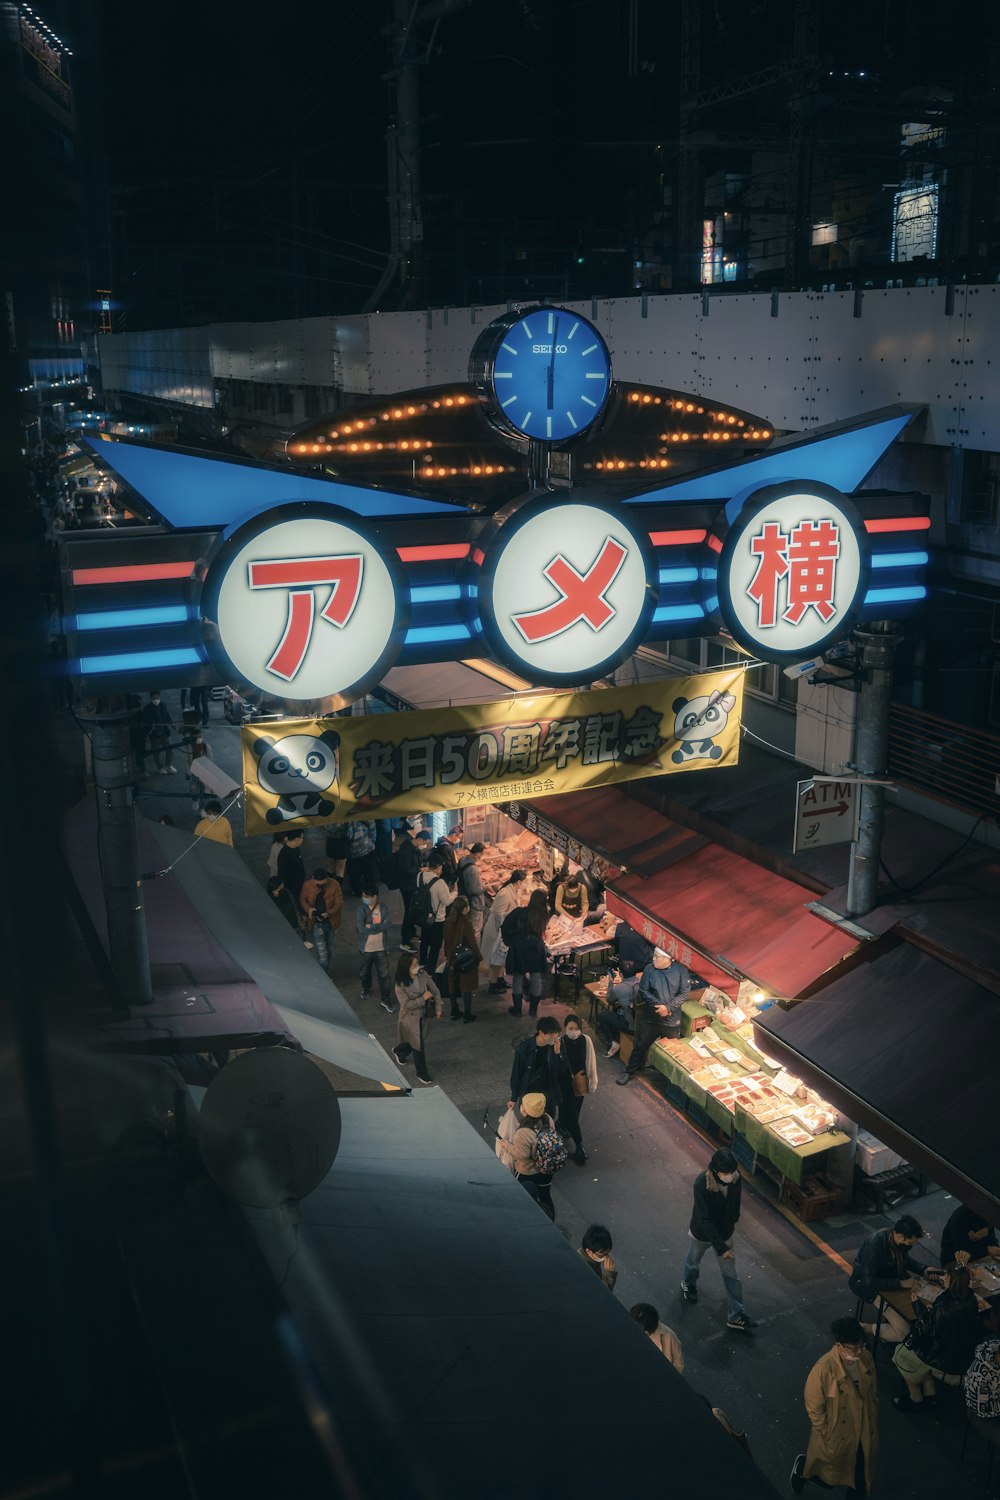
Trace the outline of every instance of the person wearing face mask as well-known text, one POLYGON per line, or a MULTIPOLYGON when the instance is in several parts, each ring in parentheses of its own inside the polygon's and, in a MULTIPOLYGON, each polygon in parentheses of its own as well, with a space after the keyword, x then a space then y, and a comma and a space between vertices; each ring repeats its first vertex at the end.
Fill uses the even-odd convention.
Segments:
MULTIPOLYGON (((882 1321, 879 1337, 885 1342, 901 1342, 909 1334, 911 1320, 888 1303, 884 1293, 913 1292, 925 1268, 909 1253, 925 1232, 911 1215, 903 1215, 892 1228, 879 1230, 860 1246, 849 1281, 851 1292, 880 1308, 882 1321)), ((870 1324, 866 1331, 874 1334, 875 1326, 870 1324)))
POLYGON ((830 1324, 834 1345, 814 1366, 807 1377, 804 1392, 805 1406, 812 1428, 807 1451, 796 1456, 789 1480, 793 1494, 801 1495, 810 1481, 822 1488, 845 1486, 847 1495, 862 1500, 869 1494, 877 1452, 878 1396, 874 1362, 865 1344, 863 1328, 854 1318, 844 1317, 830 1324))
POLYGON ((582 1104, 588 1094, 597 1093, 598 1079, 595 1049, 592 1040, 583 1032, 581 1020, 576 1015, 570 1014, 564 1017, 560 1051, 566 1064, 566 1071, 559 1074, 560 1097, 558 1123, 560 1130, 571 1137, 575 1146, 574 1163, 584 1165, 589 1158, 583 1147, 579 1121, 582 1104))
POLYGON ((433 1083, 427 1068, 425 1029, 429 1020, 441 1018, 443 1012, 440 990, 428 973, 421 966, 418 956, 400 953, 395 976, 395 993, 399 1015, 397 1044, 392 1049, 393 1056, 401 1066, 412 1060, 420 1083, 426 1085, 433 1083))
POLYGON ((392 1014, 396 1009, 390 994, 390 980, 385 941, 389 923, 388 915, 380 903, 377 888, 372 884, 366 884, 356 914, 356 926, 360 955, 359 975, 361 983, 361 1000, 367 1000, 372 981, 372 971, 378 976, 381 1007, 392 1014))
POLYGON ((701 1262, 710 1247, 717 1255, 728 1303, 727 1328, 748 1333, 758 1325, 748 1315, 742 1300, 742 1288, 737 1273, 732 1242, 741 1207, 741 1181, 736 1158, 730 1149, 720 1148, 713 1155, 706 1170, 695 1179, 693 1209, 689 1230, 689 1244, 682 1273, 681 1292, 688 1303, 698 1303, 697 1287, 701 1262))
POLYGON ((679 1037, 681 1025, 681 1007, 690 989, 691 978, 686 966, 672 959, 668 953, 658 947, 653 952, 652 962, 646 966, 635 994, 635 1027, 633 1049, 626 1069, 616 1080, 617 1085, 627 1085, 646 1065, 650 1046, 659 1037, 679 1037))

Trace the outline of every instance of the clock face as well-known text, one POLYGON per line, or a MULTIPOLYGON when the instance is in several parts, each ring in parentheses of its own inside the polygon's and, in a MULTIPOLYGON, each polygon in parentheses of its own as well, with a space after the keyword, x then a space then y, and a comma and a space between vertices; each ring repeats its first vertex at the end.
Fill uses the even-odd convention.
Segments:
POLYGON ((594 326, 570 310, 542 306, 510 320, 499 331, 487 379, 488 392, 495 403, 497 415, 519 433, 540 441, 564 442, 589 428, 603 410, 610 390, 611 364, 608 349, 594 326))

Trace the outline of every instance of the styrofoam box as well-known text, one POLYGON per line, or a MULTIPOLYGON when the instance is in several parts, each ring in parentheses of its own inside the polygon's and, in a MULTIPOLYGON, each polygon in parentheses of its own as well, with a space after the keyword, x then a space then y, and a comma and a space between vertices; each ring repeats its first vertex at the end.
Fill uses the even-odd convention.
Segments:
POLYGON ((868 1132, 859 1130, 857 1140, 856 1162, 866 1176, 874 1176, 903 1164, 904 1158, 879 1141, 868 1132))

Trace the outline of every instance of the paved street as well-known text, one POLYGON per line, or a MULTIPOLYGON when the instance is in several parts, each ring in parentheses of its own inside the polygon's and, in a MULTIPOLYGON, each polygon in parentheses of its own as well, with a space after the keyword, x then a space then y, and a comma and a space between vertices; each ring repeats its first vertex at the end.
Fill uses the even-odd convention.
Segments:
MULTIPOLYGON (((802 1382, 812 1362, 830 1345, 825 1330, 831 1318, 854 1312, 846 1273, 860 1240, 889 1221, 873 1215, 845 1215, 805 1227, 785 1214, 768 1192, 746 1184, 737 1248, 747 1307, 761 1325, 751 1338, 726 1331, 722 1287, 715 1266, 706 1261, 698 1306, 685 1306, 678 1290, 693 1180, 712 1149, 646 1080, 622 1090, 611 1085, 620 1068, 598 1048, 601 1089, 584 1104, 581 1123, 590 1161, 582 1168, 569 1161, 555 1181, 556 1229, 576 1245, 586 1224, 599 1220, 610 1227, 621 1272, 615 1294, 624 1309, 639 1300, 651 1301, 682 1339, 688 1381, 747 1430, 756 1460, 772 1482, 784 1490, 791 1459, 806 1443, 806 1425, 801 1402, 802 1382)), ((958 1465, 963 1426, 961 1394, 945 1389, 938 1416, 918 1418, 898 1414, 890 1403, 899 1383, 885 1351, 880 1355, 881 1445, 875 1497, 978 1496, 985 1492, 985 1457, 973 1442, 963 1468, 958 1465)), ((507 1000, 482 995, 476 1003, 477 1024, 466 1026, 446 1018, 431 1029, 427 1050, 431 1075, 479 1134, 485 1108, 494 1122, 506 1104, 512 1049, 531 1023, 507 1016, 507 1000)), ((361 1007, 353 933, 354 900, 348 895, 343 930, 336 943, 333 980, 367 1027, 388 1048, 396 1038, 395 1021, 371 999, 361 1007)), ((143 782, 142 811, 155 817, 169 810, 179 828, 194 824, 183 773, 170 777, 151 776, 143 782)), ((223 721, 215 703, 209 735, 217 764, 239 781, 239 731, 223 721)), ((935 1261, 940 1227, 955 1204, 937 1190, 925 1199, 905 1205, 932 1231, 926 1245, 935 1261)), ((231 812, 239 854, 263 880, 268 839, 245 840, 237 808, 231 812)), ((608 1390, 607 1415, 621 1430, 623 1462, 636 1435, 630 1431, 628 1392, 608 1390)), ((304 853, 307 871, 323 861, 323 837, 309 832, 304 853)), ((540 1012, 564 1015, 570 1007, 544 1000, 540 1012)), ((572 1409, 572 1387, 557 1392, 559 1405, 572 1409)), ((599 1359, 579 1378, 600 1381, 599 1359)), ((400 899, 391 892, 389 902, 398 918, 400 899)), ((176 694, 165 698, 179 720, 176 694)))

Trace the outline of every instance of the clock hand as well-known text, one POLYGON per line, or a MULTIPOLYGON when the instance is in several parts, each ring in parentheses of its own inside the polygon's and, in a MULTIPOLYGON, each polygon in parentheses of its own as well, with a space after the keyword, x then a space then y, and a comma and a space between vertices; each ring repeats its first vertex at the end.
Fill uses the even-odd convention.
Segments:
POLYGON ((547 374, 547 406, 550 411, 554 408, 554 366, 556 354, 558 322, 558 315, 553 318, 553 329, 551 339, 551 349, 547 374))

